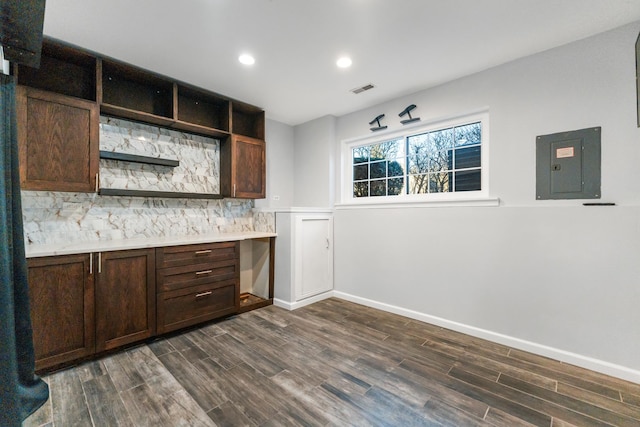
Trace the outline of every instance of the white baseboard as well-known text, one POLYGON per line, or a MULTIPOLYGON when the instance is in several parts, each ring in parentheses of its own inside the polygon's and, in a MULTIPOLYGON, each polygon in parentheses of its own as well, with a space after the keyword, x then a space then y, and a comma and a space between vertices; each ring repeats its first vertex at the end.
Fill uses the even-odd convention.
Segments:
POLYGON ((331 296, 374 308, 404 316, 413 319, 439 326, 459 332, 505 345, 514 348, 550 358, 636 383, 640 383, 640 371, 636 370, 597 359, 543 345, 479 328, 396 306, 332 290, 331 296))
POLYGON ((274 305, 291 311, 314 303, 334 296, 335 291, 330 291, 326 292, 298 301, 294 302, 290 302, 274 298, 274 305))

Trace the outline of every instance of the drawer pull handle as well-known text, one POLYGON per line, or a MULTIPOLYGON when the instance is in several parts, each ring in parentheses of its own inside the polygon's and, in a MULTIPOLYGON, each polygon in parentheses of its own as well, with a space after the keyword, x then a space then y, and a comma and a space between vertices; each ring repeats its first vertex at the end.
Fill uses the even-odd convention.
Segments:
POLYGON ((196 256, 201 255, 208 254, 212 252, 212 250, 198 250, 200 251, 195 251, 195 254, 196 256))
POLYGON ((203 271, 197 272, 195 273, 197 276, 202 275, 208 274, 212 273, 212 270, 207 270, 203 271))
POLYGON ((196 294, 196 298, 199 298, 207 296, 212 294, 212 291, 206 291, 208 292, 204 292, 196 294))

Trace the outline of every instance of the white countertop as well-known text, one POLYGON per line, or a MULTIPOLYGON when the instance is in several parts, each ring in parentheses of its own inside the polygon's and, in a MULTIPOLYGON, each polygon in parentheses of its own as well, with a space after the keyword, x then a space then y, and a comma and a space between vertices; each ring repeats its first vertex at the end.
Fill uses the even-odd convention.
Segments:
POLYGON ((237 241, 263 238, 276 237, 277 233, 257 232, 243 232, 239 233, 225 233, 183 236, 152 237, 146 238, 100 241, 92 241, 58 244, 36 245, 26 245, 26 257, 29 258, 84 253, 101 252, 158 247, 220 242, 237 241))

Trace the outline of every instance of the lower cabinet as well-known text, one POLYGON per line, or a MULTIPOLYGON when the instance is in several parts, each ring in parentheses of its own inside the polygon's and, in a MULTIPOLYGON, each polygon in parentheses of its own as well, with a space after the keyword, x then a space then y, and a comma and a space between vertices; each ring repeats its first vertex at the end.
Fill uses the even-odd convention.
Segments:
POLYGON ((158 332, 163 333, 189 326, 237 312, 238 290, 238 281, 234 279, 225 281, 159 293, 157 297, 158 317, 158 332))
POLYGON ((29 259, 27 263, 31 314, 36 365, 37 370, 43 369, 91 355, 95 348, 94 283, 91 255, 87 254, 71 255, 29 259))
POLYGON ((274 290, 274 295, 280 305, 293 309, 314 301, 312 297, 321 298, 333 289, 333 217, 330 211, 310 209, 298 209, 291 212, 277 212, 276 219, 278 230, 278 238, 275 245, 276 258, 275 269, 277 284, 274 290))
POLYGON ((97 274, 95 298, 96 304, 96 351, 100 352, 148 338, 156 333, 155 288, 155 249, 141 249, 134 250, 97 253, 97 274))
POLYGON ((27 259, 31 315, 37 371, 58 366, 161 334, 240 312, 240 242, 220 242, 216 243, 35 258, 27 259))
POLYGON ((238 312, 240 299, 239 290, 239 242, 222 242, 218 243, 156 248, 158 293, 157 298, 158 322, 157 326, 158 333, 168 332, 238 312))

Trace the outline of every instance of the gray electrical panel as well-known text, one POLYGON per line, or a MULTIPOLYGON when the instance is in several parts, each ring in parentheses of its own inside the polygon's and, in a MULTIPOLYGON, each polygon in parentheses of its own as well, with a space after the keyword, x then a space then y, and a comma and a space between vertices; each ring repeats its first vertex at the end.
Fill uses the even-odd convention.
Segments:
POLYGON ((540 200, 549 199, 597 199, 601 197, 601 127, 595 127, 586 129, 540 136, 536 137, 536 199, 540 200))

